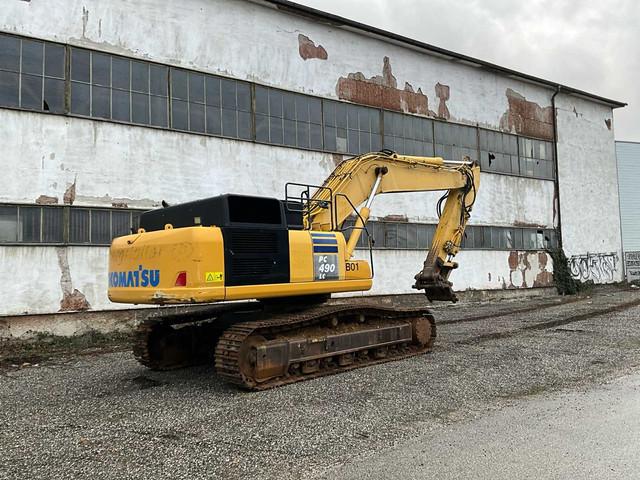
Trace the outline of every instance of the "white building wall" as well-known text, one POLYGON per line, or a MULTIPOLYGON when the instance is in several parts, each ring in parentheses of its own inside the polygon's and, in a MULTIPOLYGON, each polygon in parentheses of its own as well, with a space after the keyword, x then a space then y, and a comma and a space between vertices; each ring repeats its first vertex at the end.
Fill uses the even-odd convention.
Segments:
MULTIPOLYGON (((429 116, 440 110, 435 85, 448 85, 450 94, 446 104, 450 120, 532 135, 547 122, 517 125, 507 121, 513 99, 542 117, 551 105, 551 90, 461 64, 242 0, 132 1, 53 0, 5 3, 0 10, 0 30, 178 66, 330 98, 340 98, 339 81, 358 72, 366 79, 382 75, 385 56, 399 91, 423 92, 428 98, 429 116), (328 59, 303 59, 299 52, 301 33, 326 50, 328 59)), ((0 142, 3 146, 3 177, 0 202, 33 203, 41 194, 62 199, 69 187, 75 186, 74 205, 109 206, 115 202, 143 208, 155 206, 163 199, 173 203, 230 192, 282 197, 286 180, 320 184, 340 158, 330 154, 98 121, 0 109, 0 142)), ((619 252, 619 230, 609 218, 611 199, 606 195, 611 182, 612 135, 603 122, 612 109, 561 96, 559 149, 563 223, 566 244, 572 254, 619 252), (599 244, 580 234, 583 224, 592 233, 604 220, 610 227, 599 244), (585 157, 588 168, 574 168, 576 159, 585 157), (591 197, 584 189, 577 197, 570 192, 590 184, 591 197), (584 208, 595 216, 584 223, 584 208), (573 115, 574 103, 580 115, 573 115)), ((3 291, 1 314, 56 312, 66 291, 80 290, 93 309, 114 308, 105 297, 106 249, 99 247, 67 247, 68 275, 55 247, 0 247, 0 275, 26 269, 30 274, 3 291)), ((479 197, 471 224, 486 225, 554 227, 554 182, 483 173, 479 197)), ((451 276, 457 289, 532 287, 552 269, 538 254, 502 251, 468 251, 460 253, 460 269, 451 276)), ((425 255, 417 251, 376 251, 375 258, 378 275, 373 293, 409 293, 413 278, 425 255), (396 281, 398 275, 387 272, 409 272, 406 282, 396 281)), ((404 194, 377 198, 372 213, 375 219, 397 214, 418 222, 435 222, 435 194, 404 194)))
MULTIPOLYGON (((483 289, 503 289, 526 288, 550 285, 553 269, 552 259, 545 252, 473 250, 459 252, 456 259, 460 267, 453 271, 450 277, 455 291, 483 289)), ((426 252, 415 250, 374 250, 373 257, 375 278, 372 290, 362 295, 417 293, 411 288, 415 281, 413 276, 419 272, 425 259, 426 252)), ((356 257, 365 260, 369 260, 369 251, 358 251, 356 257)))
MULTIPOLYGON (((62 300, 76 290, 83 294, 90 309, 97 310, 131 308, 131 305, 113 304, 107 297, 108 248, 104 247, 88 247, 80 246, 66 247, 8 246, 0 248, 0 276, 10 280, 0 292, 3 315, 37 314, 58 312, 63 309, 62 300)), ((479 289, 528 288, 549 285, 552 268, 551 259, 544 252, 463 251, 456 258, 461 266, 450 275, 456 290, 479 289)), ((414 282, 413 276, 421 269, 426 253, 418 250, 374 250, 375 279, 373 289, 361 295, 417 293, 411 287, 414 282)), ((368 251, 357 251, 357 258, 369 260, 368 251)))
POLYGON ((592 280, 599 284, 623 280, 622 247, 618 187, 612 112, 611 108, 574 97, 559 95, 557 99, 558 143, 558 170, 559 174, 561 226, 565 252, 570 259, 570 266, 575 277, 584 281, 592 280))
POLYGON ((96 310, 131 307, 126 305, 117 305, 110 302, 107 297, 108 248, 87 246, 61 247, 15 246, 5 246, 0 248, 0 275, 5 281, 5 285, 0 291, 0 315, 10 315, 52 313, 64 310, 62 302, 65 297, 73 296, 75 290, 81 293, 88 303, 88 308, 96 310))
MULTIPOLYGON (((332 155, 203 136, 89 120, 0 109, 0 122, 7 127, 0 130, 0 140, 7 158, 20 158, 20 162, 7 162, 4 168, 4 179, 29 179, 28 182, 6 182, 0 194, 0 202, 32 203, 41 195, 56 197, 61 204, 66 189, 75 184, 75 205, 110 206, 112 202, 125 202, 131 207, 152 207, 164 199, 171 203, 184 201, 231 192, 282 197, 286 180, 319 184, 335 167, 332 155)), ((3 314, 42 313, 58 311, 65 292, 61 277, 66 267, 72 280, 71 292, 76 289, 83 293, 92 309, 118 308, 106 298, 107 249, 102 247, 71 247, 67 248, 14 246, 0 248, 0 275, 11 276, 13 272, 29 270, 2 292, 3 314), (60 265, 60 250, 68 250, 68 266, 60 265)), ((552 226, 553 182, 483 173, 481 181, 482 195, 475 206, 472 223, 482 225, 511 225, 521 223, 552 226)), ((528 281, 509 281, 509 252, 469 251, 460 256, 461 269, 453 274, 456 289, 472 289, 533 286, 533 280, 540 271, 535 265, 527 269, 528 281)), ((372 294, 411 292, 412 278, 424 260, 424 253, 419 251, 375 251, 375 261, 378 274, 372 294), (395 281, 398 272, 412 272, 404 283, 395 281)), ((410 221, 435 222, 436 193, 382 195, 376 199, 372 211, 377 218, 395 214, 406 215, 410 221)))
POLYGON ((0 30, 208 72, 305 93, 334 98, 338 97, 336 89, 339 78, 359 71, 367 78, 382 75, 383 58, 388 56, 399 90, 408 82, 416 92, 419 88, 429 98, 429 110, 439 110, 434 86, 439 83, 450 87, 450 99, 447 104, 452 119, 497 128, 508 106, 507 89, 511 89, 543 107, 549 106, 552 92, 548 89, 422 53, 415 50, 289 14, 245 0, 188 0, 179 2, 161 1, 110 0, 97 2, 86 0, 51 0, 26 2, 5 2, 0 10, 0 30), (326 49, 328 59, 304 60, 299 53, 299 37, 301 33, 326 49))
MULTIPOLYGON (((284 196, 284 184, 288 181, 319 184, 329 175, 335 166, 333 155, 254 143, 90 120, 0 109, 0 136, 6 157, 21 160, 8 162, 4 167, 6 178, 29 179, 28 182, 8 182, 0 191, 0 202, 32 203, 41 195, 56 197, 61 204, 65 191, 75 184, 75 205, 104 206, 125 202, 129 207, 157 207, 163 199, 171 204, 230 192, 280 197, 284 196)), ((482 173, 481 193, 474 208, 472 223, 482 225, 528 225, 553 226, 553 182, 487 173, 482 173)), ((376 219, 391 215, 401 215, 418 222, 437 222, 435 204, 441 193, 387 194, 376 199, 372 214, 376 219)))

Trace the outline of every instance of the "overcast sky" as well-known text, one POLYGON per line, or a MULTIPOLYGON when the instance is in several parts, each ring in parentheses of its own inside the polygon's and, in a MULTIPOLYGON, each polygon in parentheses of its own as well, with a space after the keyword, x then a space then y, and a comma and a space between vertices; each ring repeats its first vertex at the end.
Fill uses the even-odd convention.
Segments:
POLYGON ((297 2, 461 53, 606 97, 629 103, 627 107, 615 110, 614 121, 616 140, 640 141, 640 1, 636 0, 464 0, 295 0, 297 2))

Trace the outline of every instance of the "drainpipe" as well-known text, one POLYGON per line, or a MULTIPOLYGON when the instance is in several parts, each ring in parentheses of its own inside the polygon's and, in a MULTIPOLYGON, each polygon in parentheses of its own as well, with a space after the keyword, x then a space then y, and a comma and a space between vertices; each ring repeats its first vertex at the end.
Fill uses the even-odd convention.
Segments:
POLYGON ((558 146, 557 117, 557 113, 555 101, 556 96, 560 93, 562 86, 557 84, 556 90, 551 98, 551 104, 553 112, 553 132, 554 138, 553 145, 554 155, 555 185, 556 198, 555 199, 557 211, 557 226, 558 246, 561 250, 563 248, 561 224, 560 199, 558 165, 558 146))

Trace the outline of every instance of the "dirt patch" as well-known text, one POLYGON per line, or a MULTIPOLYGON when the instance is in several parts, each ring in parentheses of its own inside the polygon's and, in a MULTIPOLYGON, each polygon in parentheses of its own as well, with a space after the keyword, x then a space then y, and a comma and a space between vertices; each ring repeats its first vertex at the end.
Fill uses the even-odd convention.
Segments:
POLYGON ((0 370, 5 369, 13 370, 23 368, 41 366, 39 365, 65 360, 70 357, 81 355, 89 355, 130 350, 132 341, 132 333, 117 333, 105 334, 98 332, 90 332, 82 335, 71 337, 64 337, 42 334, 33 339, 27 341, 13 340, 5 340, 0 342, 0 370))

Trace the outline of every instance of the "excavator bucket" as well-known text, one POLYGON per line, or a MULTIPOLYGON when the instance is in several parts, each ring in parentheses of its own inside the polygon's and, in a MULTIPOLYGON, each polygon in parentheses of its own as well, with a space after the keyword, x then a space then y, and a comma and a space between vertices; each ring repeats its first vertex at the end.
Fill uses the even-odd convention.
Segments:
POLYGON ((430 302, 437 301, 450 301, 454 303, 458 301, 458 299, 451 286, 452 285, 430 285, 424 289, 426 296, 430 302))
POLYGON ((430 302, 437 301, 450 301, 454 303, 458 301, 458 299, 452 288, 453 284, 444 278, 441 273, 442 263, 436 259, 436 267, 427 266, 414 277, 416 281, 412 288, 424 291, 426 296, 430 302))

